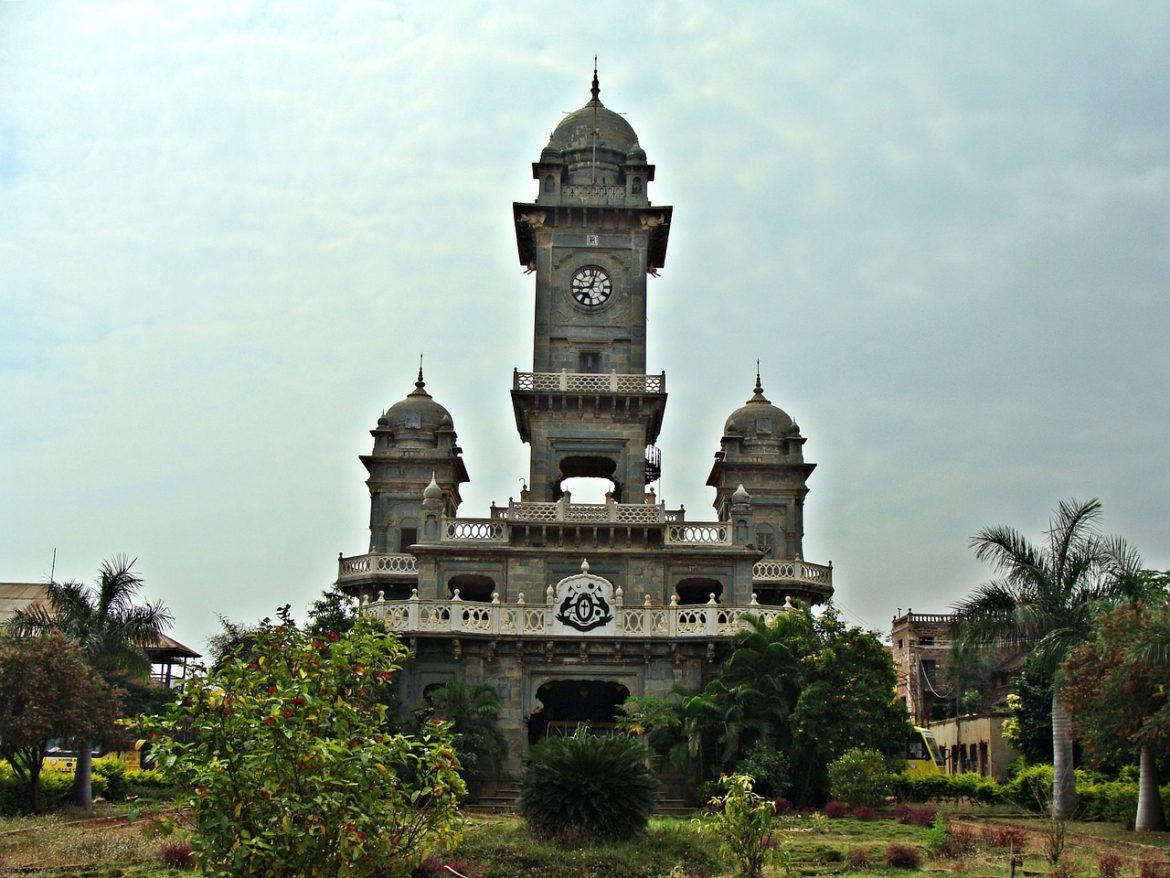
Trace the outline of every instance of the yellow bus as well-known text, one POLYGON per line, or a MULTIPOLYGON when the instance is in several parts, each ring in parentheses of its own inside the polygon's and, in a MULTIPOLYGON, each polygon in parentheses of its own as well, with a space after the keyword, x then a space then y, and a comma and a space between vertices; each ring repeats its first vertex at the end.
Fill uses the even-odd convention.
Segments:
POLYGON ((912 775, 921 775, 939 773, 945 773, 945 761, 931 732, 924 728, 915 726, 907 739, 905 754, 907 763, 906 773, 912 775))

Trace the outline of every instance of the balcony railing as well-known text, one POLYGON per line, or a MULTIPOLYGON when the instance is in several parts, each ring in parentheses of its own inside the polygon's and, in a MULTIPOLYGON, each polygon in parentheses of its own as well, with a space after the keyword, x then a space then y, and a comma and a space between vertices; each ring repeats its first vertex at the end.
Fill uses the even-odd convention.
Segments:
MULTIPOLYGON (((605 521, 615 520, 610 518, 591 519, 584 515, 567 519, 545 517, 550 508, 564 506, 559 503, 513 503, 505 508, 498 508, 493 519, 449 519, 444 523, 445 542, 504 543, 507 539, 508 522, 605 521)), ((679 513, 654 506, 631 504, 598 504, 589 508, 629 510, 629 515, 621 514, 615 519, 621 523, 641 524, 656 521, 666 524, 665 535, 670 545, 726 545, 729 527, 722 524, 672 522, 672 517, 679 513), (634 509, 647 517, 638 521, 634 509), (651 520, 650 513, 656 513, 659 517, 651 520)), ((753 564, 752 581, 761 585, 798 583, 831 590, 833 567, 796 559, 790 560, 764 560, 753 564)), ((403 577, 418 576, 416 556, 404 553, 373 553, 350 557, 339 557, 338 583, 372 577, 403 577)), ((951 621, 952 617, 914 615, 915 620, 936 621, 951 621)), ((569 506, 573 511, 582 505, 569 506)))
MULTIPOLYGON (((563 628, 554 625, 555 606, 550 603, 526 604, 521 593, 514 604, 503 604, 495 594, 491 603, 462 601, 457 591, 451 600, 421 600, 415 591, 410 599, 393 601, 380 599, 363 603, 359 610, 382 620, 390 631, 406 634, 467 634, 578 638, 583 635, 566 633, 563 628)), ((642 606, 624 607, 616 600, 614 636, 633 639, 728 638, 748 626, 745 617, 751 615, 770 622, 781 614, 795 609, 790 605, 768 606, 758 604, 753 596, 751 604, 744 607, 726 607, 711 601, 704 605, 679 605, 676 597, 669 606, 653 606, 648 596, 642 606)))
POLYGON ((514 370, 514 390, 523 391, 634 394, 664 394, 666 390, 665 372, 656 375, 605 373, 580 373, 563 371, 550 373, 522 373, 514 370))

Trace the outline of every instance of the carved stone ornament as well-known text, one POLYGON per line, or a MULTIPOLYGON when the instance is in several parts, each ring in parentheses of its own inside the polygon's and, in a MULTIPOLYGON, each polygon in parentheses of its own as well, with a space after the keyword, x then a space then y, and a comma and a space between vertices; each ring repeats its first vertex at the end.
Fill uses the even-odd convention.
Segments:
POLYGON ((555 587, 554 611, 554 623, 557 633, 568 634, 589 632, 612 635, 614 631, 614 588, 611 582, 601 577, 584 572, 562 579, 555 587))
POLYGON ((523 213, 519 216, 520 221, 533 227, 540 227, 544 225, 546 218, 546 211, 534 211, 527 213, 523 213))

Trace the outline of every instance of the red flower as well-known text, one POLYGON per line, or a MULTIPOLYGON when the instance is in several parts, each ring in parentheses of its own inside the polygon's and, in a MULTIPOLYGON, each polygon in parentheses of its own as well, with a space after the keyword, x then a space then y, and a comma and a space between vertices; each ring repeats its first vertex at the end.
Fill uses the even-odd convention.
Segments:
POLYGON ((275 724, 276 720, 273 716, 268 716, 263 719, 264 724, 271 725, 275 724))
POLYGON ((334 631, 328 631, 326 637, 327 635, 328 640, 333 641, 338 641, 339 637, 338 633, 334 631))
POLYGON ((297 706, 304 706, 306 703, 306 699, 300 696, 296 696, 292 701, 293 704, 297 706))
POLYGON ((286 718, 290 718, 294 716, 296 712, 289 708, 285 708, 282 715, 286 718))

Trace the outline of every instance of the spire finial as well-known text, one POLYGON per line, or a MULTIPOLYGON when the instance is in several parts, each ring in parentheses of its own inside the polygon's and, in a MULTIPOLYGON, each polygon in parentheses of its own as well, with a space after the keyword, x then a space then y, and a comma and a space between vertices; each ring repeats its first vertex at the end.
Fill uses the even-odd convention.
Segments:
POLYGON ((420 390, 425 388, 425 383, 423 373, 423 354, 420 352, 420 357, 418 375, 415 387, 420 390))
POLYGON ((595 54, 594 67, 591 92, 592 98, 595 102, 599 100, 599 82, 597 68, 597 57, 595 54))
POLYGON ((760 373, 760 362, 757 358, 756 380, 754 390, 755 394, 762 394, 763 392, 760 373))

